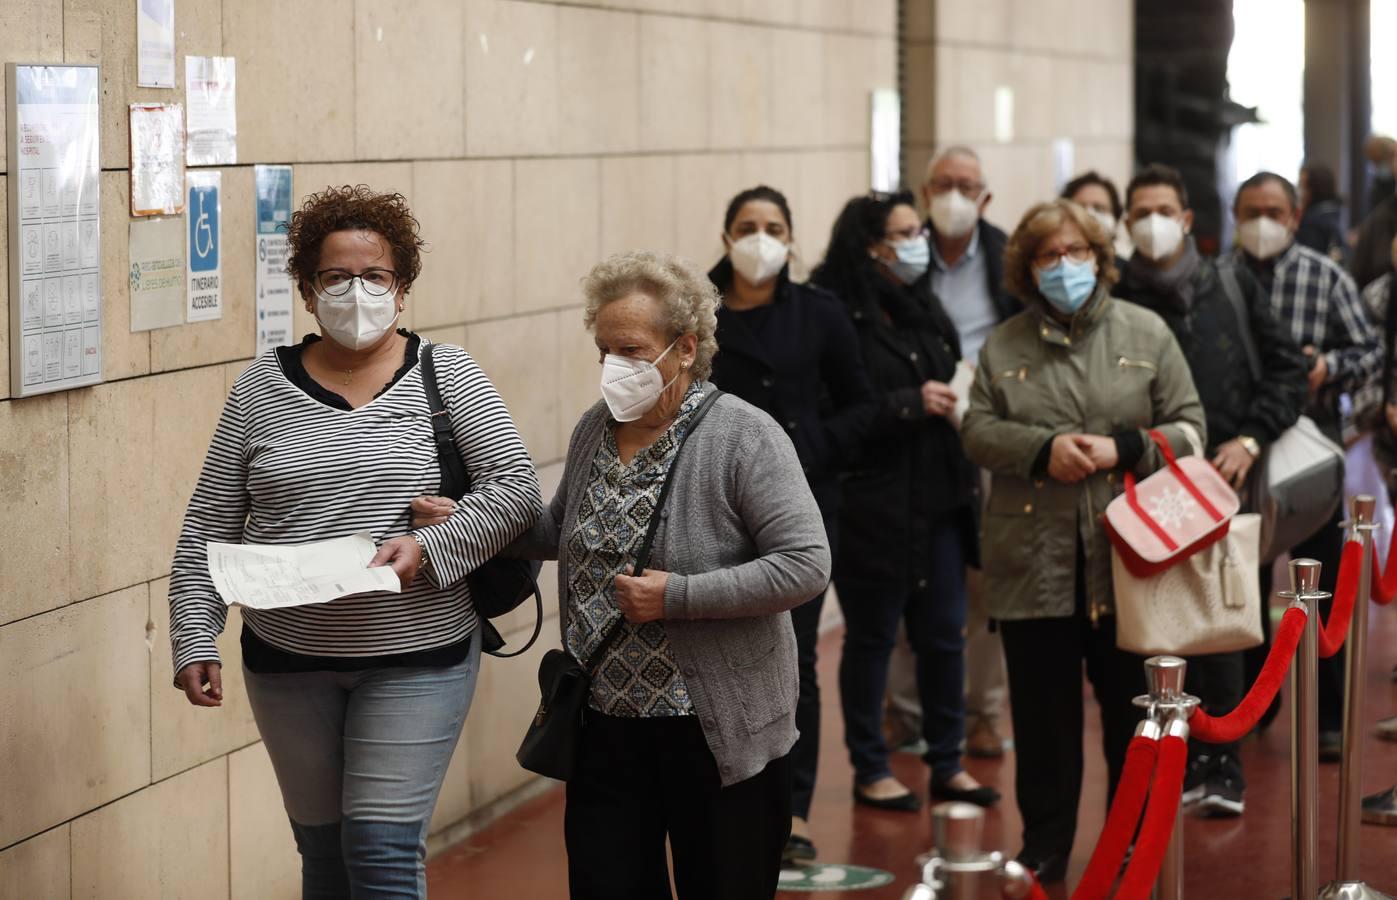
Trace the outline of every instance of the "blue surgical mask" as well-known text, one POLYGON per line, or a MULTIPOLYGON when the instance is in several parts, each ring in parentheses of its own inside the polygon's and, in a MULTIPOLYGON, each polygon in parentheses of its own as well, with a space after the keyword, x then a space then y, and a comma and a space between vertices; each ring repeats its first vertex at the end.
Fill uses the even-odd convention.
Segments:
POLYGON ((1067 315, 1075 314, 1092 295, 1097 279, 1095 260, 1091 259, 1081 262, 1061 259, 1057 265, 1045 270, 1036 270, 1036 277, 1039 290, 1054 308, 1067 315))
POLYGON ((889 269, 898 280, 904 284, 912 284, 926 272, 930 262, 930 247, 924 235, 889 243, 898 258, 894 261, 886 263, 889 269))

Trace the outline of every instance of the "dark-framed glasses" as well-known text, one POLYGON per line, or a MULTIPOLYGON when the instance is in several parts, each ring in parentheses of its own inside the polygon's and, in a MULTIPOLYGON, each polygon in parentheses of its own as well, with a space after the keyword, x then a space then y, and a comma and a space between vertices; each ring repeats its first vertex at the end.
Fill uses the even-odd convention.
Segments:
POLYGON ((394 291, 398 277, 397 273, 390 269, 375 267, 356 273, 340 268, 331 268, 317 271, 313 280, 317 290, 329 296, 336 297, 343 296, 349 292, 355 279, 359 280, 368 294, 372 296, 384 296, 394 291))
POLYGON ((1093 248, 1087 243, 1073 243, 1065 248, 1040 251, 1034 255, 1033 260, 1034 264, 1037 268, 1045 270, 1057 266, 1063 257, 1077 263, 1085 262, 1093 256, 1093 248))
POLYGON ((983 182, 968 180, 958 180, 947 178, 935 178, 928 183, 933 194, 940 194, 955 190, 968 199, 975 200, 979 198, 983 192, 985 187, 983 182))

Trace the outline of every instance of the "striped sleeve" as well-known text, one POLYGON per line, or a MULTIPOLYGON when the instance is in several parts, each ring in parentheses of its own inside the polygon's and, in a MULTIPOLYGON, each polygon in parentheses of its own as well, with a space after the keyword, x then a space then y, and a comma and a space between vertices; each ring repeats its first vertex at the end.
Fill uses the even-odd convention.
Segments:
POLYGON ((208 570, 206 544, 210 541, 241 543, 249 505, 244 437, 246 424, 236 385, 226 401, 199 478, 187 510, 175 553, 169 592, 170 626, 174 673, 191 663, 202 661, 221 662, 215 641, 226 623, 226 606, 216 590, 208 570))
POLYGON ((457 505, 456 510, 445 522, 415 530, 426 544, 437 581, 444 587, 458 582, 538 522, 542 511, 541 491, 533 462, 502 399, 486 375, 464 349, 440 344, 436 349, 439 385, 450 416, 453 434, 471 482, 471 490, 457 505))
POLYGON ((1378 335, 1367 308, 1360 299, 1355 283, 1349 275, 1336 267, 1336 275, 1331 290, 1327 345, 1331 348, 1327 354, 1328 383, 1337 383, 1345 390, 1356 390, 1367 380, 1376 375, 1381 367, 1381 352, 1378 335))

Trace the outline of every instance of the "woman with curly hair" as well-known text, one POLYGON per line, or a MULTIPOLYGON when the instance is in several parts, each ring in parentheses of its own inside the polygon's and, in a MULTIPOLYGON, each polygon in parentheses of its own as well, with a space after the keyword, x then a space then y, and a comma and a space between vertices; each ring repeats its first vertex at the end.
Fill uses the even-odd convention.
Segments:
POLYGON ((445 772, 470 706, 482 645, 466 576, 536 522, 543 506, 534 466, 496 390, 468 354, 456 346, 436 346, 395 326, 420 269, 418 225, 402 196, 359 187, 330 188, 309 198, 290 220, 288 270, 322 333, 260 356, 236 381, 226 402, 186 516, 175 555, 169 598, 175 683, 196 707, 218 707, 222 698, 220 659, 215 641, 225 625, 226 607, 208 573, 206 543, 295 544, 368 532, 380 547, 370 566, 392 566, 402 593, 364 592, 321 604, 243 611, 241 642, 245 682, 257 724, 277 776, 302 862, 304 898, 363 896, 425 897, 425 835, 445 772), (440 467, 420 361, 429 353, 472 490, 434 523, 413 528, 411 502, 438 490, 440 467))

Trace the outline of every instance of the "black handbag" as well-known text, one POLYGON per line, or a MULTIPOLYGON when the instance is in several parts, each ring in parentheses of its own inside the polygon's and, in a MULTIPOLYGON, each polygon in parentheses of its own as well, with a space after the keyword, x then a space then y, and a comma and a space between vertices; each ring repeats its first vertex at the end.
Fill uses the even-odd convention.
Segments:
MULTIPOLYGON (((538 640, 543 622, 543 600, 537 581, 541 562, 495 556, 467 575, 466 579, 482 632, 482 650, 501 659, 522 655, 538 640), (531 594, 536 601, 536 622, 532 635, 521 649, 507 653, 500 652, 505 641, 489 620, 505 615, 520 606, 531 594)), ((423 383, 428 402, 441 473, 439 494, 460 501, 470 490, 470 479, 452 434, 449 414, 437 385, 433 359, 434 344, 428 344, 421 360, 423 383)))
MULTIPOLYGON (((566 649, 553 649, 546 653, 539 667, 541 702, 515 757, 523 768, 541 775, 565 781, 572 775, 591 683, 597 668, 621 632, 625 618, 617 618, 586 662, 577 661, 566 649)), ((683 439, 672 461, 634 563, 634 575, 640 576, 647 566, 663 508, 672 484, 672 475, 687 440, 722 392, 714 389, 703 401, 691 418, 683 439)))

